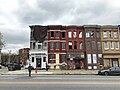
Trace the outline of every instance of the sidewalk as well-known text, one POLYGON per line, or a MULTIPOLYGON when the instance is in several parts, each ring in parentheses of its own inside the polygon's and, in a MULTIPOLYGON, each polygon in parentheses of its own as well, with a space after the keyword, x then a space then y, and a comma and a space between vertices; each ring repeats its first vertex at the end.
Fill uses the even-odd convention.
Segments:
MULTIPOLYGON (((35 71, 37 70, 32 70, 32 73, 30 74, 35 75, 96 75, 98 72, 98 70, 47 70, 49 71, 43 70, 39 70, 35 71)), ((9 71, 5 73, 0 74, 2 75, 28 75, 28 70, 26 69, 21 69, 23 70, 9 71)))

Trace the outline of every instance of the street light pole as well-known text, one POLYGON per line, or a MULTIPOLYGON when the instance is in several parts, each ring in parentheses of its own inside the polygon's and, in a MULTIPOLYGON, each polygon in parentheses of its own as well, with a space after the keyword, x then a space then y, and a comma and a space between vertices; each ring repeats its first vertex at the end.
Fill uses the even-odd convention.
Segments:
POLYGON ((10 63, 10 60, 11 50, 9 50, 9 58, 8 63, 10 63))

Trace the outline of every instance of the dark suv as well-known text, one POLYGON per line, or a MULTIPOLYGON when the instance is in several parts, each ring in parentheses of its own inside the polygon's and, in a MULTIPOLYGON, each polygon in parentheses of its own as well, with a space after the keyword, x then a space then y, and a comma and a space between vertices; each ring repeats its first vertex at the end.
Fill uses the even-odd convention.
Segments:
POLYGON ((21 70, 21 68, 20 64, 12 63, 10 64, 8 64, 8 70, 11 71, 17 70, 21 70))

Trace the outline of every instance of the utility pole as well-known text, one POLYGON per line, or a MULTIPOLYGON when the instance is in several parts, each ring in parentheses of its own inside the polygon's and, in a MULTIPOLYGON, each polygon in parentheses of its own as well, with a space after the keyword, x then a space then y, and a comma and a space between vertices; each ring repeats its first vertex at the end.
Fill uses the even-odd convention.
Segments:
POLYGON ((10 63, 10 62, 11 50, 9 50, 9 58, 8 63, 10 63))

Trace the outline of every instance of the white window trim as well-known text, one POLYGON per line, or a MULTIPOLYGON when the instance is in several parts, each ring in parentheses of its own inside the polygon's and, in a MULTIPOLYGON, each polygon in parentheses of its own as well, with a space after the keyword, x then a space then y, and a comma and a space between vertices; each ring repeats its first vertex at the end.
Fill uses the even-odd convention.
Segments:
POLYGON ((73 32, 73 37, 76 38, 77 38, 77 32, 73 32))
POLYGON ((113 49, 114 49, 114 42, 110 42, 110 48, 113 49), (112 46, 112 47, 111 48, 111 46, 112 46))
POLYGON ((93 58, 93 63, 96 64, 97 62, 97 55, 96 54, 92 54, 93 58))
POLYGON ((116 42, 116 45, 118 45, 118 48, 114 48, 117 50, 119 50, 119 46, 119 42, 116 42))
POLYGON ((92 63, 91 54, 87 54, 87 58, 88 64, 91 64, 92 63))
POLYGON ((68 32, 68 38, 72 38, 72 32, 68 32))
POLYGON ((106 50, 110 49, 109 48, 108 45, 108 42, 104 42, 104 48, 106 50), (107 44, 107 47, 105 47, 106 45, 105 44, 107 44))
POLYGON ((109 37, 107 35, 107 31, 104 31, 103 33, 103 37, 105 38, 109 37))
POLYGON ((79 38, 82 38, 82 32, 79 33, 79 38))
POLYGON ((119 37, 117 35, 117 31, 114 31, 114 38, 115 38, 119 37))
POLYGON ((90 33, 88 31, 86 34, 86 38, 89 38, 90 37, 90 33))

